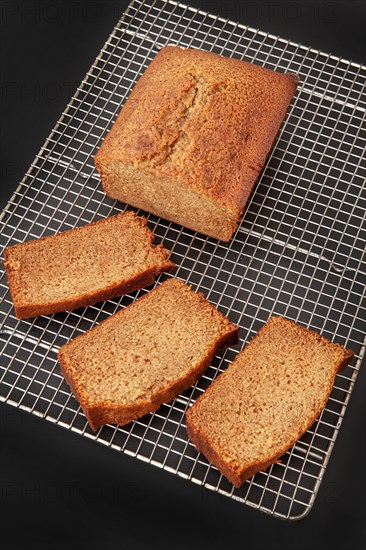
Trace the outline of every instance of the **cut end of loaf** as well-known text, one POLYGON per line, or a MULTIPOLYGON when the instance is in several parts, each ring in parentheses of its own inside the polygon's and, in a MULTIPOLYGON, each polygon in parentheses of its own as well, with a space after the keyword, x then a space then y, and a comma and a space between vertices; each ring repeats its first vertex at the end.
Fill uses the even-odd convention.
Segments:
POLYGON ((196 448, 208 458, 234 486, 239 487, 245 480, 274 463, 300 438, 321 413, 331 392, 336 374, 349 363, 353 356, 353 352, 329 341, 318 334, 282 317, 272 317, 253 339, 239 354, 229 367, 192 406, 187 413, 187 433, 196 448))
POLYGON ((203 194, 192 188, 188 187, 178 178, 147 170, 131 164, 125 164, 121 165, 117 162, 106 159, 96 159, 96 165, 101 177, 103 188, 107 195, 113 198, 188 228, 225 242, 229 241, 235 232, 241 217, 241 212, 239 208, 234 208, 220 204, 203 194))
POLYGON ((238 327, 234 325, 200 294, 193 292, 189 286, 176 279, 170 279, 96 327, 75 339, 61 348, 59 354, 62 373, 80 403, 93 431, 106 423, 125 424, 157 409, 162 403, 170 401, 193 384, 209 365, 219 349, 236 344, 238 340, 238 327))

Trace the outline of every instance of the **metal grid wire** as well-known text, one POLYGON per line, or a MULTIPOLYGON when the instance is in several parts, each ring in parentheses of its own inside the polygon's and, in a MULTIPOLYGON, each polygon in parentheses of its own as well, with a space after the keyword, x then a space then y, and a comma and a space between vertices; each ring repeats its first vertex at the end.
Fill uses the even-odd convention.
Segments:
POLYGON ((93 435, 85 418, 59 372, 56 353, 60 346, 142 295, 146 290, 85 309, 19 321, 15 318, 6 280, 1 266, 1 332, 0 399, 223 494, 283 518, 295 519, 304 516, 312 506, 343 417, 364 351, 363 303, 365 291, 364 278, 366 271, 362 231, 366 209, 364 190, 365 168, 362 164, 365 142, 366 97, 364 91, 366 68, 303 46, 208 14, 174 2, 134 0, 119 22, 7 206, 2 217, 1 247, 28 239, 51 234, 117 213, 126 207, 104 195, 92 159, 133 86, 161 46, 172 44, 201 48, 256 63, 275 70, 299 72, 302 82, 248 206, 243 221, 231 242, 224 244, 148 214, 149 226, 166 245, 179 267, 175 274, 200 291, 224 313, 241 326, 241 345, 218 356, 196 385, 158 411, 123 427, 105 426, 93 435), (184 416, 188 406, 203 392, 272 314, 284 315, 355 351, 356 355, 351 365, 337 377, 334 389, 320 418, 278 463, 247 481, 241 489, 234 489, 187 439, 184 416))

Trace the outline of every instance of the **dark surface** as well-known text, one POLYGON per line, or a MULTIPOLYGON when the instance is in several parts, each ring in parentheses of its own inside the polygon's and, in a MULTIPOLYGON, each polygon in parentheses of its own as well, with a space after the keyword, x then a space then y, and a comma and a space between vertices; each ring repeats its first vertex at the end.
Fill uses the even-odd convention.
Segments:
MULTIPOLYGON (((360 373, 338 438, 314 507, 305 519, 297 523, 286 523, 197 487, 172 475, 108 449, 6 405, 0 405, 0 503, 1 549, 79 548, 139 548, 182 548, 309 549, 356 549, 365 547, 365 404, 366 376, 364 367, 360 373)), ((0 91, 1 121, 1 208, 5 204, 97 54, 128 2, 8 2, 1 2, 0 23, 2 80, 0 91)), ((203 9, 361 63, 365 61, 365 2, 223 2, 191 0, 190 4, 203 9)))

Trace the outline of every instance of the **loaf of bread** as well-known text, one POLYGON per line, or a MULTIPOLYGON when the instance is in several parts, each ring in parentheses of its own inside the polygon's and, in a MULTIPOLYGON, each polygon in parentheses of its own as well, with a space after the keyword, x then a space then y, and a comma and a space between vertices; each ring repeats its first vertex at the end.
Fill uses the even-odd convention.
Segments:
POLYGON ((234 486, 238 487, 248 478, 272 464, 290 448, 312 424, 322 411, 332 389, 337 372, 346 366, 352 357, 353 352, 329 341, 314 332, 308 330, 287 319, 272 317, 253 339, 239 354, 228 368, 191 407, 186 415, 188 435, 198 450, 208 458, 234 486))
POLYGON ((134 212, 126 212, 84 226, 51 236, 14 245, 5 250, 5 267, 17 318, 25 318, 83 307, 127 293, 152 284, 159 273, 172 270, 176 265, 168 259, 168 251, 161 246, 153 246, 154 235, 147 227, 145 218, 138 218, 134 212))
POLYGON ((107 423, 125 424, 159 408, 162 403, 168 402, 194 383, 208 366, 219 349, 237 343, 238 328, 234 325, 201 295, 193 292, 189 286, 176 279, 170 279, 124 309, 113 315, 96 327, 60 348, 59 357, 62 373, 80 404, 93 430, 107 423))
POLYGON ((298 79, 295 74, 283 74, 249 63, 204 51, 168 46, 161 49, 136 85, 95 157, 95 161, 105 191, 109 196, 220 240, 229 241, 240 220, 245 205, 262 168, 297 87, 298 79))

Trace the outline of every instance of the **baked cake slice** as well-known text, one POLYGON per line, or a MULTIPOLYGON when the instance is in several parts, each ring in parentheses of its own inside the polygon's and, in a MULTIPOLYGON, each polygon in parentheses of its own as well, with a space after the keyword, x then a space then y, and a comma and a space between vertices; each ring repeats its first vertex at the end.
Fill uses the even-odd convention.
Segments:
POLYGON ((331 392, 337 372, 347 366, 353 355, 352 351, 331 342, 314 332, 306 329, 287 319, 272 317, 253 339, 238 355, 228 368, 189 409, 186 416, 188 435, 196 447, 237 487, 260 470, 264 470, 282 456, 304 433, 321 413, 331 392))
POLYGON ((125 424, 159 408, 161 404, 170 401, 194 383, 209 365, 219 349, 237 343, 238 327, 233 324, 200 294, 193 292, 189 286, 176 279, 170 279, 130 305, 64 346, 58 351, 62 373, 81 405, 90 425, 94 430, 106 423, 125 424))
POLYGON ((5 250, 5 267, 17 318, 25 318, 83 307, 127 293, 152 284, 159 273, 172 270, 176 265, 169 259, 169 252, 160 245, 153 245, 154 236, 147 226, 146 219, 130 211, 54 235, 11 246, 5 250))

